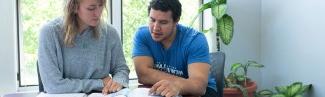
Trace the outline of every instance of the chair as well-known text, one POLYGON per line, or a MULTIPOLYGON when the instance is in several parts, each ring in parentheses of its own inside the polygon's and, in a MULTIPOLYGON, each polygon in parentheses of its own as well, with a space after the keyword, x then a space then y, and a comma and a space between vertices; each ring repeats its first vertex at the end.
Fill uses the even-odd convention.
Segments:
POLYGON ((37 68, 38 79, 39 87, 39 92, 45 92, 44 89, 43 85, 39 71, 39 68, 38 61, 36 62, 37 68))
POLYGON ((225 57, 225 53, 224 53, 220 51, 216 52, 214 52, 209 54, 210 56, 211 68, 210 72, 211 71, 212 76, 214 76, 216 80, 217 92, 218 97, 223 97, 224 80, 224 73, 225 57))

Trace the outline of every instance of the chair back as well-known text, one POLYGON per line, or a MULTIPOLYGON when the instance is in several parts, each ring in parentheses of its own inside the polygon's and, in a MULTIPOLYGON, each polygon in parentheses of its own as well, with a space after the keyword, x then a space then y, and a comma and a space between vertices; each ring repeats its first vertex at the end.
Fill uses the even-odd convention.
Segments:
POLYGON ((39 68, 38 61, 36 62, 37 66, 37 70, 38 78, 38 82, 39 86, 38 84, 39 88, 39 92, 45 92, 44 89, 43 85, 39 71, 39 68))
POLYGON ((214 76, 216 80, 217 93, 218 97, 223 97, 224 80, 224 73, 225 57, 225 53, 224 53, 220 51, 216 52, 215 52, 208 54, 210 55, 211 71, 210 69, 212 76, 214 76))

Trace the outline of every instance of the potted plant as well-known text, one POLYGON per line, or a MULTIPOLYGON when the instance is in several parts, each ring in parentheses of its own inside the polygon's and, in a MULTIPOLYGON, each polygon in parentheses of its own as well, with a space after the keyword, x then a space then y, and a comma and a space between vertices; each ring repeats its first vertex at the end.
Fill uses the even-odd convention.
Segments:
POLYGON ((191 21, 190 25, 192 25, 194 22, 200 15, 202 13, 207 9, 211 9, 211 13, 213 17, 212 19, 213 23, 213 25, 210 29, 204 30, 203 31, 203 32, 207 32, 211 31, 216 32, 217 47, 217 51, 220 51, 220 44, 219 39, 226 45, 230 44, 231 41, 233 37, 233 29, 234 23, 232 17, 226 13, 227 6, 226 5, 226 0, 211 0, 211 1, 200 6, 198 13, 195 18, 191 21))
POLYGON ((286 86, 279 86, 275 87, 276 93, 272 91, 267 89, 263 90, 260 91, 256 93, 256 97, 303 97, 303 95, 305 92, 310 90, 312 86, 311 84, 305 85, 304 86, 302 82, 295 82, 290 85, 286 86))
POLYGON ((261 68, 265 66, 254 61, 249 60, 248 62, 244 64, 240 63, 236 63, 231 65, 231 69, 229 74, 228 75, 225 79, 225 85, 223 97, 253 97, 255 92, 257 88, 256 82, 252 81, 248 76, 247 74, 249 66, 250 67, 252 67, 261 68))

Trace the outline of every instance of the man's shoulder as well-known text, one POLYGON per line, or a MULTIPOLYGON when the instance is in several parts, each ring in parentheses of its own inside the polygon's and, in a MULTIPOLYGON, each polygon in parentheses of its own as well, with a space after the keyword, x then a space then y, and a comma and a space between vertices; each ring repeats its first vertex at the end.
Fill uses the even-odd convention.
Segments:
POLYGON ((149 27, 147 26, 141 26, 139 27, 137 32, 141 32, 141 33, 145 32, 149 32, 149 27))
POLYGON ((148 26, 140 26, 136 32, 135 38, 149 38, 150 34, 150 32, 148 26))
POLYGON ((196 41, 202 41, 202 39, 205 39, 205 35, 201 32, 191 27, 186 26, 182 25, 179 24, 178 27, 179 30, 182 35, 180 36, 185 39, 182 40, 189 42, 196 41))
POLYGON ((197 30, 192 27, 187 26, 179 24, 178 23, 178 28, 180 32, 184 34, 184 36, 190 37, 194 37, 202 35, 204 36, 205 35, 201 32, 197 30))

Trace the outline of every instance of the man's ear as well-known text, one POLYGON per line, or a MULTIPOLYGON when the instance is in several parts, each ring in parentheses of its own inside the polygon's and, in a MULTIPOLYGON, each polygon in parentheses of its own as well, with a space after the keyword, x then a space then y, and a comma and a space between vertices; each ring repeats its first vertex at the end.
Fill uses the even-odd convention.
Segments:
POLYGON ((178 23, 180 19, 179 17, 178 19, 173 22, 178 23))

